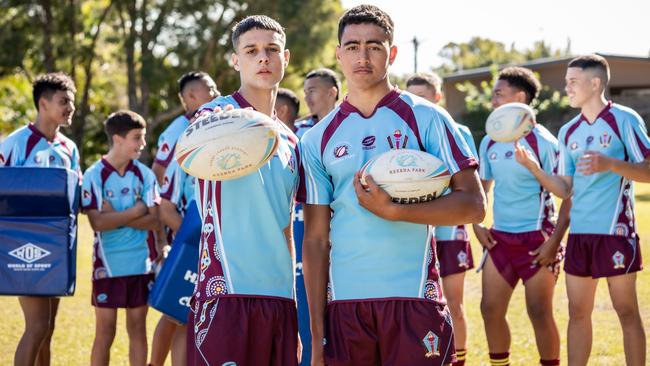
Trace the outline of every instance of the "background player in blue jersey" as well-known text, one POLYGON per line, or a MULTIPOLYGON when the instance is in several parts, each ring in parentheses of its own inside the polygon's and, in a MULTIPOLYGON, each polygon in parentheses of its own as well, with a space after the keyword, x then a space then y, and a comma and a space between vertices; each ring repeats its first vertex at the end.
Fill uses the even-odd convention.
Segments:
MULTIPOLYGON (((0 145, 0 167, 11 166, 63 167, 80 173, 79 154, 76 144, 60 132, 60 127, 70 126, 75 109, 74 103, 76 90, 72 81, 67 75, 60 73, 52 73, 39 76, 33 83, 33 98, 37 113, 35 121, 11 133, 0 145)), ((14 359, 14 365, 50 365, 50 344, 55 325, 55 320, 60 299, 53 297, 40 297, 20 296, 19 301, 25 320, 25 329, 17 347, 14 359)))
POLYGON ((482 220, 485 211, 483 194, 475 168, 477 164, 453 121, 446 111, 419 97, 394 89, 388 78, 388 67, 395 59, 398 50, 392 43, 393 23, 388 14, 374 6, 362 5, 348 10, 339 21, 337 58, 348 83, 349 94, 337 108, 304 135, 301 141, 301 154, 305 175, 298 198, 305 203, 305 235, 303 245, 303 266, 310 310, 312 337, 312 365, 439 365, 451 363, 455 358, 450 314, 442 297, 436 269, 435 250, 432 246, 430 225, 454 225, 482 220), (366 161, 392 148, 406 148, 424 150, 443 160, 452 175, 452 193, 434 201, 409 205, 398 205, 369 178, 367 190, 360 186, 358 171, 366 161))
MULTIPOLYGON (((436 253, 438 257, 443 288, 443 292, 450 310, 454 327, 454 338, 457 359, 452 366, 461 366, 465 365, 467 350, 467 328, 463 302, 465 272, 474 267, 473 258, 466 225, 458 225, 456 226, 441 226, 435 228, 436 253)), ((442 96, 442 80, 436 73, 422 73, 410 77, 406 83, 407 91, 423 98, 435 104, 440 103, 442 96)), ((478 159, 478 155, 471 132, 467 126, 456 124, 474 157, 478 159)))
POLYGON ((129 359, 131 364, 145 365, 147 357, 146 319, 149 285, 153 277, 151 273, 153 257, 147 242, 148 230, 157 231, 158 254, 162 252, 161 247, 167 244, 158 219, 159 190, 154 174, 148 167, 136 160, 145 146, 146 123, 142 117, 130 110, 112 113, 104 123, 110 146, 109 152, 100 160, 87 169, 82 188, 82 206, 95 233, 93 261, 92 303, 95 308, 96 332, 91 355, 91 365, 109 365, 111 343, 114 339, 118 308, 126 308, 126 324, 129 337, 129 359))
MULTIPOLYGON (((293 201, 298 181, 298 161, 297 138, 290 129, 274 117, 279 135, 278 147, 273 157, 256 172, 239 178, 225 181, 210 181, 197 179, 196 199, 203 229, 201 237, 197 287, 191 301, 189 325, 188 365, 297 365, 299 356, 297 317, 295 298, 295 260, 291 229, 293 201)), ((229 96, 218 98, 200 108, 197 117, 226 108, 251 108, 273 117, 276 94, 289 60, 289 50, 285 48, 285 34, 280 24, 267 16, 255 15, 245 18, 235 25, 232 34, 232 66, 240 73, 241 85, 238 91, 229 96)))
POLYGON ((569 365, 587 365, 592 343, 592 329, 591 318, 598 278, 607 277, 609 293, 623 330, 623 341, 627 365, 645 365, 646 349, 646 337, 639 311, 636 289, 636 272, 642 269, 639 239, 635 222, 633 181, 650 182, 650 141, 644 121, 634 110, 606 100, 605 93, 610 75, 608 63, 603 57, 596 55, 579 56, 569 62, 566 75, 566 90, 571 107, 581 108, 581 113, 562 127, 559 134, 560 150, 558 177, 547 177, 555 194, 568 196, 572 194, 571 220, 565 264, 567 291, 569 302, 568 350, 569 365))
POLYGON ((295 132, 295 128, 294 123, 298 116, 300 108, 300 100, 294 92, 285 88, 279 88, 277 94, 274 109, 276 113, 276 117, 280 120, 291 130, 295 132))
POLYGON ((304 86, 305 101, 309 109, 310 115, 296 122, 296 135, 300 138, 309 129, 314 126, 317 122, 325 117, 328 113, 334 109, 339 98, 341 87, 340 80, 335 72, 326 68, 320 68, 309 72, 305 77, 304 86))
POLYGON ((186 113, 179 116, 172 121, 161 134, 158 139, 157 146, 157 151, 152 168, 156 176, 158 183, 161 184, 167 167, 170 163, 174 155, 175 146, 179 137, 185 129, 189 126, 190 120, 200 106, 220 95, 220 94, 214 81, 207 73, 198 71, 192 71, 181 76, 178 81, 179 87, 179 97, 186 113))
MULTIPOLYGON (((481 309, 492 365, 509 365, 510 332, 506 318, 509 302, 517 282, 521 279, 525 286, 526 306, 534 331, 542 365, 559 365, 560 340, 553 314, 552 298, 557 276, 558 256, 561 240, 568 226, 568 206, 563 203, 562 215, 556 228, 555 206, 544 180, 536 177, 542 174, 553 174, 557 165, 557 139, 542 125, 537 124, 531 133, 516 143, 497 143, 487 136, 482 140, 479 153, 481 162, 480 174, 484 188, 487 193, 494 182, 493 227, 489 230, 479 223, 473 226, 479 240, 488 253, 483 270, 481 309), (523 164, 519 155, 526 156, 531 164, 523 164)), ((509 67, 500 72, 492 93, 492 106, 496 108, 504 104, 514 102, 531 104, 540 91, 540 83, 529 69, 518 67, 509 67)))

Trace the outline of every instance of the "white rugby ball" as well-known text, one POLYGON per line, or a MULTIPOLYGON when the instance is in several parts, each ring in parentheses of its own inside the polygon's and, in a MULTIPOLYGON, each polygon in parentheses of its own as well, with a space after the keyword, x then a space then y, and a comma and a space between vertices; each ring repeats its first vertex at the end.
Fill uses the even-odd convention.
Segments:
POLYGON ((530 106, 522 103, 507 103, 493 110, 488 117, 486 123, 486 131, 490 138, 497 142, 513 142, 525 136, 532 131, 535 125, 535 112, 530 106))
POLYGON ((361 184, 366 187, 366 176, 371 175, 375 182, 391 196, 394 202, 404 204, 424 202, 430 201, 441 196, 449 184, 451 176, 445 164, 438 158, 428 153, 422 151, 409 149, 398 149, 388 151, 367 162, 361 169, 361 184))
POLYGON ((210 113, 197 119, 187 128, 179 138, 175 150, 175 157, 182 169, 189 174, 198 178, 208 180, 226 180, 238 178, 256 171, 273 156, 277 148, 279 138, 277 122, 262 113, 248 109, 235 109, 216 113, 210 113))

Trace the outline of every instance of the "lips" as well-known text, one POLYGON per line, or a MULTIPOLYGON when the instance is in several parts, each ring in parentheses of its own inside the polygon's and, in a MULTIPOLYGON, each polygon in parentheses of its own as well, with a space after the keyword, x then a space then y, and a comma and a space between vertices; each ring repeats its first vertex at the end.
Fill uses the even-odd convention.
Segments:
POLYGON ((368 74, 372 72, 373 71, 369 68, 365 67, 361 68, 358 68, 354 69, 354 73, 364 74, 368 74))

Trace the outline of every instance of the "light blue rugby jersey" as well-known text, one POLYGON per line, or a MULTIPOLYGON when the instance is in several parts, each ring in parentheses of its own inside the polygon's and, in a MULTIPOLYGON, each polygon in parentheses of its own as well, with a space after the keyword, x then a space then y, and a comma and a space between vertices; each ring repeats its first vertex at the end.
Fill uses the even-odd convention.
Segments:
MULTIPOLYGON (((493 219, 493 229, 511 233, 520 233, 541 230, 552 231, 555 225, 555 206, 550 193, 544 189, 530 171, 516 161, 514 154, 514 143, 502 143, 493 141, 486 134, 480 145, 480 177, 484 180, 494 180, 493 219)), ((549 174, 555 174, 557 166, 558 146, 558 141, 546 128, 538 124, 526 137, 519 140, 519 144, 531 151, 543 170, 549 174)))
POLYGON ((406 148, 426 151, 442 160, 452 174, 477 164, 456 125, 445 110, 410 93, 393 90, 382 99, 371 116, 365 119, 354 106, 345 101, 304 135, 300 143, 305 176, 301 183, 299 200, 309 204, 328 205, 332 208, 329 300, 365 299, 399 297, 439 300, 439 284, 431 269, 435 265, 431 245, 432 231, 429 226, 404 222, 391 222, 374 215, 359 205, 352 182, 354 174, 369 160, 393 148, 406 148))
POLYGON ((181 168, 176 159, 173 158, 166 170, 163 180, 163 185, 161 189, 161 197, 175 204, 179 212, 180 212, 183 216, 188 206, 195 198, 195 178, 189 175, 181 168))
POLYGON ((634 194, 632 181, 610 171, 585 176, 576 171, 576 164, 586 150, 597 151, 607 156, 635 163, 641 162, 650 156, 650 142, 643 119, 632 109, 610 102, 591 125, 583 115, 577 116, 562 127, 559 134, 560 146, 560 160, 558 175, 573 177, 573 195, 571 213, 570 233, 582 233, 616 235, 637 239, 634 211, 634 194))
MULTIPOLYGON (((160 203, 159 189, 153 172, 143 164, 135 160, 131 161, 127 167, 124 175, 120 176, 116 169, 105 159, 101 159, 86 170, 82 188, 82 206, 85 210, 96 209, 101 211, 104 201, 109 202, 115 211, 123 211, 133 206, 138 200, 142 200, 148 207, 152 207, 160 203)), ((149 248, 147 242, 148 231, 125 226, 111 230, 95 232, 95 237, 93 259, 93 279, 99 279, 109 277, 118 277, 151 273, 151 264, 149 248)))
MULTIPOLYGON (((171 162, 172 161, 177 140, 187 127, 189 126, 190 122, 187 115, 181 115, 174 119, 170 125, 162 132, 158 139, 157 146, 157 152, 155 158, 155 162, 164 167, 168 167, 171 162)), ((190 117, 193 114, 189 114, 190 117)))
MULTIPOLYGON (((275 155, 256 172, 233 180, 219 181, 196 180, 196 192, 197 204, 203 224, 203 231, 200 245, 199 278, 195 294, 196 300, 203 301, 225 295, 258 295, 295 299, 295 257, 293 245, 285 236, 284 230, 291 225, 294 198, 298 182, 298 162, 297 137, 280 121, 275 119, 279 130, 280 140, 275 155)), ((199 109, 197 116, 210 112, 217 106, 224 107, 230 103, 236 108, 253 107, 237 92, 230 96, 219 97, 199 109)))
MULTIPOLYGON (((469 241, 469 236, 466 225, 459 225, 457 226, 443 226, 435 227, 435 237, 437 241, 469 241)), ((457 123, 457 126, 464 140, 468 145, 473 156, 478 160, 478 155, 473 137, 471 131, 467 126, 457 123)))
POLYGON ((296 129, 295 134, 300 140, 306 131, 307 131, 317 124, 316 120, 315 122, 314 116, 311 116, 306 119, 302 120, 298 122, 294 125, 296 129))
POLYGON ((51 167, 62 167, 76 172, 81 178, 81 173, 79 161, 79 153, 76 144, 71 140, 58 131, 53 141, 49 141, 32 123, 18 129, 10 134, 0 145, 0 166, 51 167))

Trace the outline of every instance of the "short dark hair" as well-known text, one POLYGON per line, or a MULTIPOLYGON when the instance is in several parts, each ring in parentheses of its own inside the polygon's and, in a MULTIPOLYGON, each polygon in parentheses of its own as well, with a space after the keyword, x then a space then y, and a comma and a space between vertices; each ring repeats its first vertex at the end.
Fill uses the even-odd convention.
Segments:
POLYGON ((541 89, 541 85, 539 81, 531 70, 523 67, 513 66, 512 67, 508 67, 500 71, 498 76, 498 80, 504 80, 512 87, 524 92, 526 95, 527 104, 529 104, 538 96, 541 89))
POLYGON ((328 82, 337 89, 336 100, 338 101, 341 88, 341 83, 339 78, 337 74, 333 70, 326 68, 319 68, 311 71, 306 75, 305 80, 313 78, 319 78, 323 79, 328 82))
POLYGON ((211 77, 206 72, 200 71, 191 71, 184 74, 178 79, 179 91, 182 94, 184 90, 191 82, 204 79, 208 79, 211 80, 211 77))
POLYGON ((345 12, 339 21, 338 28, 338 41, 341 42, 341 39, 346 26, 353 24, 364 24, 368 23, 376 25, 383 29, 383 30, 389 39, 391 46, 393 42, 394 24, 391 18, 387 13, 375 6, 364 4, 352 8, 345 12))
POLYGON ((233 47, 236 51, 237 48, 239 37, 243 34, 253 29, 271 30, 281 35, 283 40, 286 40, 286 35, 282 26, 275 20, 265 15, 252 15, 246 17, 233 26, 232 31, 231 39, 233 47))
POLYGON ((413 85, 423 85, 428 87, 433 90, 435 94, 440 94, 442 91, 442 80, 438 74, 434 73, 419 73, 412 76, 407 80, 406 84, 407 88, 413 85))
POLYGON ((610 69, 607 60, 603 57, 594 53, 589 55, 585 55, 579 56, 573 59, 569 62, 568 67, 577 67, 583 69, 581 70, 594 69, 600 72, 603 87, 608 85, 610 77, 610 69))
POLYGON ((108 138, 109 144, 112 144, 112 136, 117 135, 124 137, 132 130, 137 129, 146 129, 146 122, 142 116, 135 112, 128 110, 120 110, 109 115, 107 119, 103 123, 106 134, 108 138))
POLYGON ((38 76, 34 82, 32 91, 34 104, 37 110, 39 109, 39 101, 41 97, 44 97, 50 99, 55 92, 60 91, 70 91, 74 94, 76 91, 75 85, 69 76, 61 72, 54 73, 50 73, 38 76))
MULTIPOLYGON (((296 94, 292 91, 288 89, 284 88, 279 88, 277 94, 277 100, 281 100, 287 104, 291 109, 292 114, 297 118, 300 108, 300 101, 296 94)), ((287 122, 294 122, 292 121, 284 121, 287 122)))

